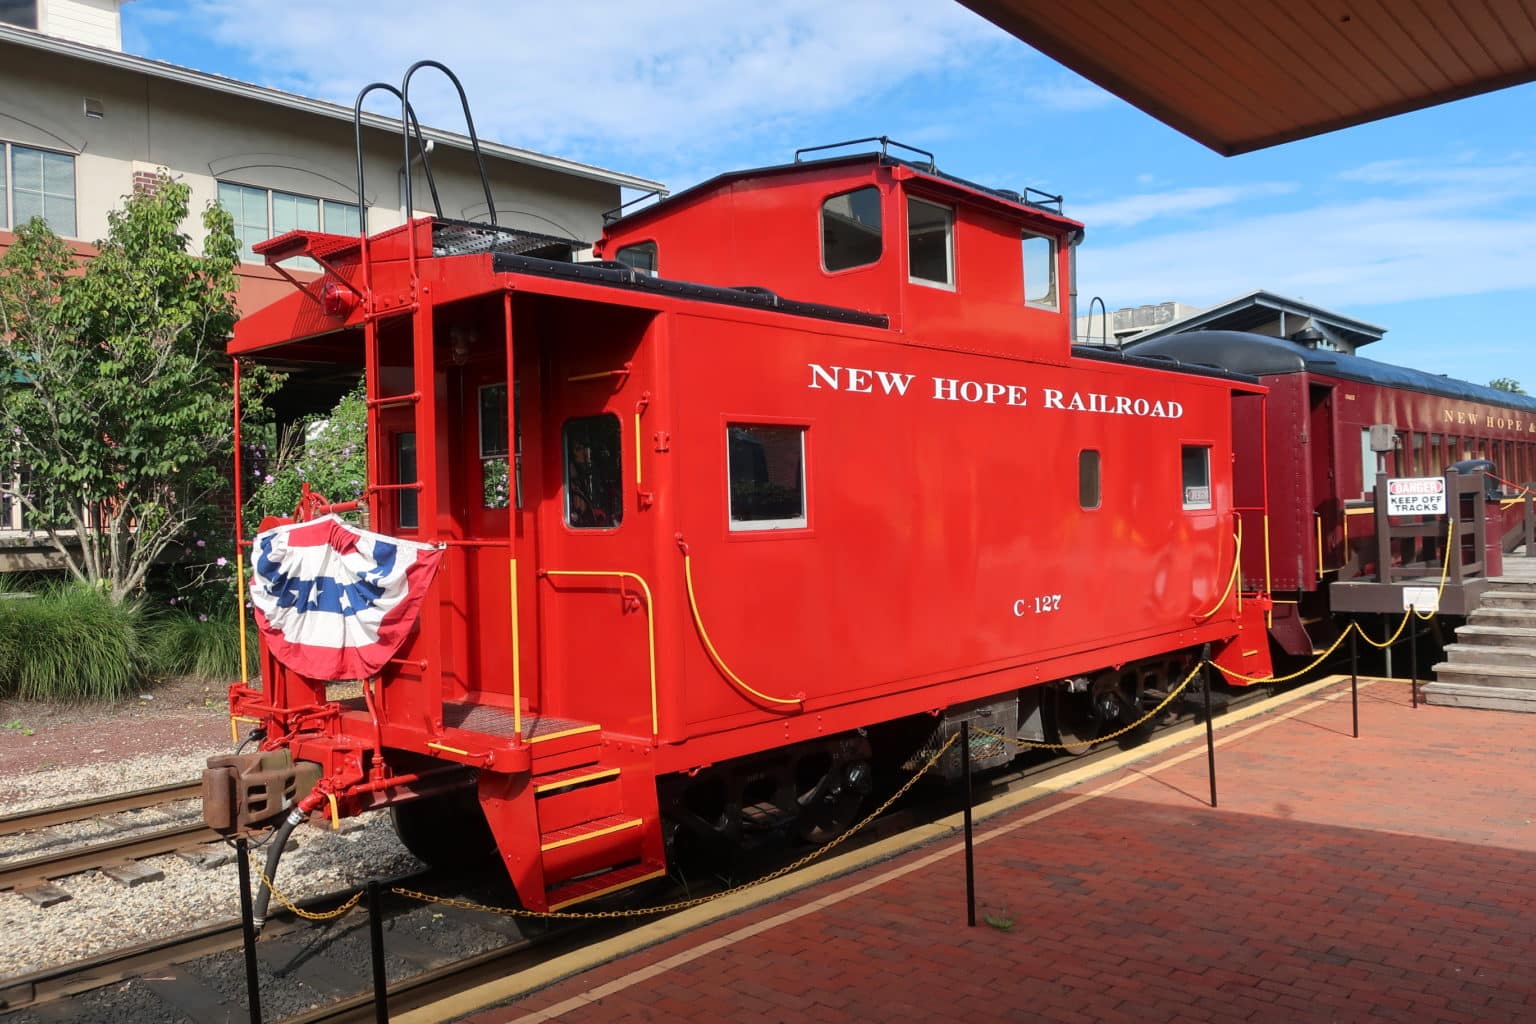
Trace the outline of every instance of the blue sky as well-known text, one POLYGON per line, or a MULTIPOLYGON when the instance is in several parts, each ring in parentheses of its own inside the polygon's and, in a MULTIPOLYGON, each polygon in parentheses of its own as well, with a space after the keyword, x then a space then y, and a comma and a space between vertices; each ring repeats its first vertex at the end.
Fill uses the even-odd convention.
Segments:
MULTIPOLYGON (((394 80, 415 58, 439 58, 462 74, 482 133, 497 140, 662 180, 676 191, 720 171, 786 161, 797 147, 881 133, 935 152, 941 169, 987 184, 1018 189, 1029 185, 1066 195, 1066 212, 1088 224, 1079 267, 1081 302, 1100 294, 1111 309, 1173 299, 1204 306, 1260 287, 1310 301, 1389 328, 1365 356, 1481 382, 1510 375, 1536 394, 1536 85, 1527 85, 1249 155, 1222 158, 1063 68, 949 0, 787 0, 755 5, 689 0, 653 5, 586 0, 575 3, 375 0, 364 17, 354 7, 273 0, 140 0, 122 7, 128 51, 347 104, 365 81, 394 80)), ((440 90, 422 96, 423 120, 458 128, 458 110, 440 90)))

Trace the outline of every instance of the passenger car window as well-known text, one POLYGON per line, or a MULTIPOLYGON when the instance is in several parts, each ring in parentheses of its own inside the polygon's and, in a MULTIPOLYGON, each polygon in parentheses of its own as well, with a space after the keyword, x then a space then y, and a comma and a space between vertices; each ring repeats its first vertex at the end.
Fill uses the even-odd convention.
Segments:
POLYGON ((1031 306, 1053 309, 1057 308, 1056 265, 1056 244, 1054 239, 1045 236, 1024 234, 1022 246, 1025 302, 1031 306))
POLYGON ((613 413, 567 420, 563 427, 564 471, 567 526, 580 529, 610 529, 620 526, 623 514, 621 429, 618 418, 613 413))
POLYGON ((1213 508, 1210 483, 1210 448, 1205 446, 1186 446, 1182 450, 1182 474, 1183 496, 1182 506, 1184 510, 1201 510, 1213 508))
POLYGON ((807 526, 805 494, 804 450, 805 428, 795 426, 732 424, 727 426, 729 475, 729 528, 733 531, 747 531, 803 528, 807 526))
POLYGON ((821 210, 822 250, 823 267, 829 272, 872 264, 879 260, 883 250, 880 193, 876 187, 865 187, 831 197, 823 202, 821 210))
POLYGON ((954 213, 951 209, 915 198, 908 197, 908 222, 909 278, 915 282, 953 288, 954 280, 953 229, 954 213))

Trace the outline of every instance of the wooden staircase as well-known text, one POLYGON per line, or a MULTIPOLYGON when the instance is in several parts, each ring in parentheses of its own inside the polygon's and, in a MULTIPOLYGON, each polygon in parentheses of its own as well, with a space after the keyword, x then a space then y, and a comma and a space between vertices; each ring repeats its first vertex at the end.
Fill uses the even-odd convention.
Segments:
POLYGON ((1468 615, 1467 624, 1456 631, 1456 642, 1446 648, 1447 661, 1433 667, 1437 679, 1422 689, 1427 704, 1536 713, 1536 565, 1530 565, 1524 557, 1510 556, 1505 575, 1492 580, 1493 587, 1482 594, 1479 606, 1468 615))

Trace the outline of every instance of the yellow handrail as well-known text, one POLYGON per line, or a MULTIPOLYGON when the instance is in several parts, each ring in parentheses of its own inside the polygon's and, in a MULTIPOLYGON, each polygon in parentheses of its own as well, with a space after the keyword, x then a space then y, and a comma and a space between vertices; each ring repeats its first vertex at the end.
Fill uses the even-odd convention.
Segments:
POLYGON ((511 646, 512 666, 514 734, 515 742, 521 743, 522 738, 519 613, 517 567, 518 561, 515 556, 509 559, 509 573, 510 579, 509 602, 511 626, 511 646))
POLYGON ((651 591, 646 581, 637 573, 617 570, 609 571, 543 570, 543 575, 550 577, 607 577, 633 580, 645 594, 648 639, 650 702, 653 740, 659 736, 659 720, 657 700, 655 627, 654 620, 654 603, 651 591))
MULTIPOLYGON (((1271 572, 1271 560, 1269 518, 1266 510, 1262 517, 1264 550, 1265 584, 1265 595, 1272 595, 1273 591, 1271 572)), ((1266 610, 1266 627, 1272 627, 1273 621, 1272 600, 1271 607, 1266 610)))
MULTIPOLYGON (((1241 561, 1242 521, 1239 515, 1236 525, 1233 568, 1226 586, 1221 596, 1210 610, 1193 616, 1197 620, 1208 618, 1220 610, 1236 584, 1240 571, 1241 561)), ((1241 593, 1239 588, 1239 610, 1241 606, 1241 593)))
POLYGON ((695 593, 691 569, 691 554, 684 553, 686 587, 691 613, 702 643, 717 669, 740 690, 763 702, 775 705, 800 706, 804 704, 804 695, 799 695, 789 698, 778 698, 763 693, 750 686, 731 670, 715 648, 702 621, 695 593))
POLYGON ((637 488, 643 481, 642 450, 641 437, 642 439, 640 413, 636 412, 634 416, 635 450, 636 476, 636 482, 637 488))

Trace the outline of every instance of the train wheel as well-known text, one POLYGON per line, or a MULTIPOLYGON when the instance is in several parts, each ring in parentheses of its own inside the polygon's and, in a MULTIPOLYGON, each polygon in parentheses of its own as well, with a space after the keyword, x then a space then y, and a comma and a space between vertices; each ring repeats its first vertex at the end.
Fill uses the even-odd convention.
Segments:
POLYGON ((865 799, 872 789, 873 770, 870 763, 870 745, 862 736, 842 741, 834 751, 823 751, 801 759, 796 768, 796 798, 799 808, 795 829, 806 842, 822 844, 844 832, 856 822, 865 799))
POLYGON ((478 801, 476 790, 471 787, 390 806, 391 822, 402 843, 411 853, 434 869, 464 871, 481 870, 497 862, 499 854, 494 837, 478 801))
POLYGON ((1087 753, 1103 730, 1103 721, 1094 711, 1089 692, 1074 693, 1066 681, 1048 685, 1049 696, 1045 704, 1055 739, 1067 754, 1076 756, 1087 753))

